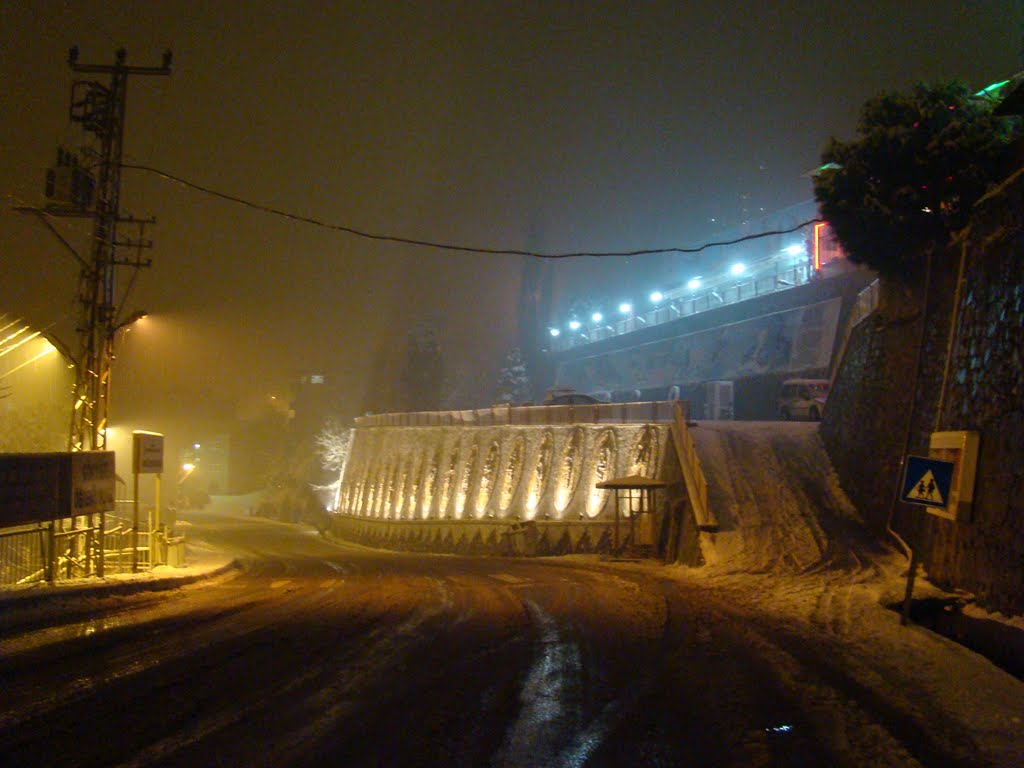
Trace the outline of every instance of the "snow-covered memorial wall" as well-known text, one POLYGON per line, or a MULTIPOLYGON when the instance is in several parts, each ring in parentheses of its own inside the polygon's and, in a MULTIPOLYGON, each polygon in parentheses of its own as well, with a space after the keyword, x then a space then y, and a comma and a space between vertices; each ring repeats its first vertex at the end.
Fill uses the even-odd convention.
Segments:
MULTIPOLYGON (((680 471, 669 430, 674 403, 635 403, 594 406, 548 406, 445 413, 393 414, 358 419, 340 488, 333 528, 336 535, 369 544, 402 549, 490 554, 553 554, 608 551, 614 539, 616 492, 597 488, 597 483, 632 475, 666 480, 670 486, 656 495, 653 519, 655 536, 680 491, 680 471)), ((620 539, 628 529, 628 522, 620 516, 620 539)))

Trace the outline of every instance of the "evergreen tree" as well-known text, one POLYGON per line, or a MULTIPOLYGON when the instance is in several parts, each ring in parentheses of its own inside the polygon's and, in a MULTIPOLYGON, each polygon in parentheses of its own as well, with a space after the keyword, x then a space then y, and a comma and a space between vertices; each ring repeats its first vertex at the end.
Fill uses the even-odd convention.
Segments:
POLYGON ((525 363, 521 351, 517 348, 513 348, 509 353, 506 359, 505 365, 500 371, 497 401, 501 403, 520 403, 529 401, 531 397, 531 387, 525 363))
POLYGON ((908 93, 886 93, 868 100, 862 109, 855 141, 845 142, 832 138, 822 157, 825 166, 813 181, 816 200, 851 261, 869 266, 885 276, 899 275, 919 256, 949 244, 953 233, 965 226, 972 206, 992 185, 1007 176, 1004 161, 1006 144, 1019 133, 1019 121, 992 115, 993 101, 973 95, 963 83, 950 83, 930 86, 918 84, 908 93))
POLYGON ((430 411, 439 409, 445 379, 444 372, 444 361, 440 345, 432 328, 422 326, 408 333, 405 366, 401 376, 402 391, 400 397, 402 404, 401 410, 412 411, 430 411))

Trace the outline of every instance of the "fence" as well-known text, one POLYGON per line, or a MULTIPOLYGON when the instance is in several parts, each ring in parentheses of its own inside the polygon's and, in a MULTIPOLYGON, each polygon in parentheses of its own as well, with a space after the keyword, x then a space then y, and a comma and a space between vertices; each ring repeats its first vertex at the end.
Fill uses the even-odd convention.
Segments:
POLYGON ((674 413, 673 428, 672 432, 688 496, 699 528, 703 530, 718 530, 718 519, 709 506, 707 483, 688 424, 688 414, 680 407, 674 413))
POLYGON ((830 384, 834 384, 835 379, 844 358, 854 328, 875 311, 878 306, 880 294, 880 281, 876 279, 858 293, 857 298, 845 326, 838 353, 834 355, 830 375, 830 384))
POLYGON ((676 404, 684 409, 685 418, 689 418, 689 403, 685 401, 652 401, 644 402, 535 406, 495 406, 491 408, 459 411, 396 413, 357 417, 355 421, 357 427, 424 427, 469 426, 543 425, 579 423, 668 423, 673 421, 676 404))
MULTIPOLYGON (((129 521, 109 512, 101 526, 98 515, 92 519, 84 517, 19 527, 0 532, 0 587, 37 582, 132 572, 134 532, 129 521)), ((150 568, 150 531, 139 529, 137 567, 144 570, 150 568)))
POLYGON ((746 278, 733 279, 704 287, 696 291, 681 289, 666 294, 663 306, 645 313, 632 315, 616 322, 581 326, 576 332, 564 333, 550 340, 555 351, 561 351, 635 331, 646 327, 660 324, 795 287, 809 282, 814 276, 814 269, 805 263, 801 263, 777 271, 761 272, 746 278))

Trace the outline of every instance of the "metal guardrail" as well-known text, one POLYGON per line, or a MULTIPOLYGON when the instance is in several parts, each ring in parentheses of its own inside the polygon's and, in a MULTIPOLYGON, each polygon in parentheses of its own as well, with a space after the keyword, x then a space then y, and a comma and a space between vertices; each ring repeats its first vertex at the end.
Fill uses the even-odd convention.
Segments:
POLYGON ((689 431, 687 416, 681 408, 676 408, 674 414, 672 433, 687 492, 698 527, 702 530, 718 530, 717 518, 709 507, 707 484, 692 436, 689 431))
POLYGON ((745 279, 732 279, 707 286, 698 291, 680 289, 667 294, 662 307, 614 322, 583 326, 578 331, 564 333, 550 340, 554 351, 558 352, 632 332, 650 326, 657 325, 751 299, 789 289, 808 283, 814 276, 814 269, 806 264, 799 264, 775 273, 755 275, 745 279))
POLYGON ((0 585, 11 585, 40 580, 44 577, 44 564, 49 560, 48 555, 49 537, 48 526, 25 526, 7 531, 0 532, 0 585))
MULTIPOLYGON (((130 526, 108 514, 107 521, 114 521, 113 527, 103 526, 101 546, 100 525, 82 525, 86 518, 19 527, 0 532, 0 586, 5 586, 131 572, 133 559, 133 532, 130 526)), ((139 530, 138 568, 147 569, 151 566, 150 547, 150 531, 139 530)))
POLYGON ((649 401, 644 402, 585 404, 579 405, 502 406, 473 410, 380 414, 355 418, 356 427, 426 427, 527 425, 641 423, 669 423, 673 421, 676 407, 683 408, 688 418, 689 401, 649 401))
POLYGON ((852 327, 857 325, 874 311, 877 307, 879 302, 880 288, 879 280, 877 278, 858 293, 856 302, 853 311, 849 325, 852 327))
POLYGON ((834 385, 836 377, 843 361, 854 329, 877 309, 880 295, 880 284, 877 278, 858 293, 850 315, 846 322, 838 352, 833 358, 829 376, 830 387, 834 385))

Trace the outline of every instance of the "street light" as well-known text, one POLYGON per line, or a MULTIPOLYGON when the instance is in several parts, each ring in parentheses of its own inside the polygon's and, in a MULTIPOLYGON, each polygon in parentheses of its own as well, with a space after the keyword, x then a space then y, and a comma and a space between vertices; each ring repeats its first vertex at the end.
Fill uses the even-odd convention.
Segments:
POLYGON ((650 301, 655 304, 660 303, 664 298, 663 293, 659 291, 655 291, 650 294, 650 301))
POLYGON ((574 319, 569 322, 569 328, 574 331, 578 330, 581 326, 580 321, 574 319))
POLYGON ((731 266, 730 271, 732 275, 737 276, 741 275, 745 272, 746 268, 745 264, 741 263, 736 263, 731 266))
POLYGON ((145 310, 137 310, 130 315, 127 319, 120 323, 113 326, 111 330, 112 335, 118 331, 123 329, 127 330, 136 322, 149 316, 145 310))
POLYGON ((624 302, 620 304, 618 309, 621 314, 627 315, 631 313, 633 308, 631 304, 627 302, 624 302))
POLYGON ((687 287, 691 290, 697 290, 701 285, 701 278, 697 277, 688 280, 687 287))
POLYGON ((602 322, 603 318, 603 314, 600 312, 595 312, 591 315, 591 319, 593 323, 598 323, 602 322))

